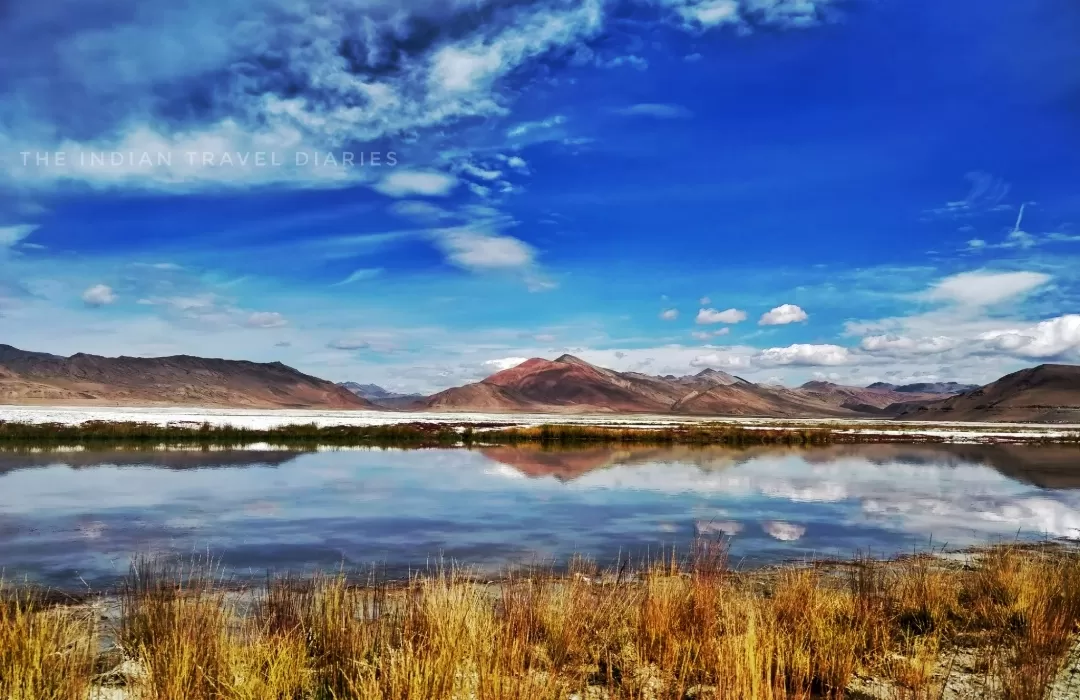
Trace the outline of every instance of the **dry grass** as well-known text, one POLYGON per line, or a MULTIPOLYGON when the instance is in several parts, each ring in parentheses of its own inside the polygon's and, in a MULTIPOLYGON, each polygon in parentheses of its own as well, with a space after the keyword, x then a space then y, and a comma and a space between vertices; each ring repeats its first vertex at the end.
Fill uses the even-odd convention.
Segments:
POLYGON ((89 691, 97 645, 93 620, 85 612, 47 605, 45 599, 33 592, 17 592, 8 588, 0 580, 0 697, 4 700, 85 700, 89 691))
MULTIPOLYGON (((603 572, 579 562, 568 575, 517 574, 496 583, 479 582, 457 571, 440 570, 396 586, 352 585, 343 575, 271 580, 254 590, 226 593, 212 567, 176 567, 137 561, 124 593, 116 642, 126 660, 125 697, 135 700, 343 700, 347 698, 474 698, 478 700, 529 698, 841 698, 856 678, 874 677, 896 698, 940 698, 960 652, 977 660, 971 674, 983 681, 973 696, 1021 700, 1041 698, 1073 641, 1080 615, 1080 554, 1061 547, 1003 547, 982 551, 975 566, 959 566, 929 556, 736 574, 726 568, 722 548, 704 545, 682 560, 666 559, 638 571, 603 572)), ((93 674, 93 629, 82 617, 23 598, 11 598, 0 611, 0 699, 85 699, 93 674)))

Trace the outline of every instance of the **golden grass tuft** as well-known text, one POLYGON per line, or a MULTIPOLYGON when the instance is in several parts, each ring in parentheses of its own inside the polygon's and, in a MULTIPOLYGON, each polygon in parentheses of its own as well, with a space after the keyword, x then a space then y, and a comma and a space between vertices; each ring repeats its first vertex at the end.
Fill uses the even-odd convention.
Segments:
POLYGON ((89 691, 97 645, 93 620, 84 612, 48 605, 42 596, 33 591, 25 592, 13 591, 0 580, 0 697, 4 700, 85 700, 89 691))
MULTIPOLYGON (((672 556, 640 569, 605 572, 579 562, 568 574, 521 572, 494 583, 481 582, 462 569, 442 568, 397 585, 355 584, 343 574, 271 579, 252 590, 226 590, 212 566, 137 561, 122 596, 121 620, 114 635, 129 667, 124 691, 130 700, 344 700, 436 698, 482 700, 543 699, 842 698, 859 679, 873 678, 896 698, 936 699, 958 672, 957 658, 975 659, 964 672, 978 681, 970 697, 1026 700, 1043 697, 1075 639, 1080 613, 1080 554, 1064 547, 999 547, 980 552, 968 566, 925 555, 887 562, 862 558, 845 564, 800 566, 740 574, 727 569, 723 548, 710 544, 682 559, 672 556)), ((86 700, 93 677, 94 630, 85 615, 15 596, 0 609, 0 699, 86 700)))

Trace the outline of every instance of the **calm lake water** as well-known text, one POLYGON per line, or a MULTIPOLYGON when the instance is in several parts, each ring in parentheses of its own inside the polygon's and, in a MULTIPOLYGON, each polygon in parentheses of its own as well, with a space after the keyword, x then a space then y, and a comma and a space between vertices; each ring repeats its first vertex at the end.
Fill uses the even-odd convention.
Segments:
POLYGON ((8 580, 27 577, 66 588, 106 584, 125 572, 133 552, 211 553, 237 573, 379 565, 397 575, 443 556, 483 568, 566 559, 579 552, 605 563, 688 544, 697 536, 730 536, 733 558, 759 563, 810 556, 847 557, 859 551, 887 554, 941 545, 956 547, 1022 537, 1068 537, 1080 534, 1080 449, 1072 447, 864 445, 807 450, 764 448, 737 451, 721 448, 596 449, 552 452, 529 448, 419 450, 143 452, 0 453, 0 567, 8 580))

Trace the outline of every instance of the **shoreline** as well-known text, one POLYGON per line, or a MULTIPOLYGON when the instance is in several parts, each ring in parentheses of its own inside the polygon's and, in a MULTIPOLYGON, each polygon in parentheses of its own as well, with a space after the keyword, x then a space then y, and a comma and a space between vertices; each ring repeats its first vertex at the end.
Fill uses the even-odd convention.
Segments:
POLYGON ((716 420, 666 424, 579 423, 556 421, 507 423, 485 417, 475 421, 403 422, 378 424, 298 423, 254 425, 221 421, 112 421, 93 419, 71 422, 6 420, 0 411, 0 447, 61 447, 123 445, 163 446, 194 445, 238 446, 247 444, 328 446, 462 447, 534 444, 561 447, 592 445, 798 445, 902 443, 919 444, 1080 444, 1080 430, 1041 426, 982 426, 939 424, 931 427, 925 425, 812 421, 746 421, 716 420))
MULTIPOLYGON (((528 430, 547 425, 617 430, 690 432, 696 429, 719 431, 757 431, 795 433, 803 431, 829 431, 832 442, 1072 443, 1080 441, 1080 424, 981 423, 896 421, 876 419, 798 418, 770 418, 633 414, 574 414, 414 412, 357 410, 348 411, 293 409, 265 409, 174 407, 30 406, 0 405, 0 425, 52 425, 69 428, 90 423, 111 424, 139 424, 179 430, 198 428, 205 424, 215 428, 265 435, 299 426, 376 432, 377 428, 423 425, 425 432, 456 431, 528 430)), ((769 441, 780 443, 775 437, 769 441)))

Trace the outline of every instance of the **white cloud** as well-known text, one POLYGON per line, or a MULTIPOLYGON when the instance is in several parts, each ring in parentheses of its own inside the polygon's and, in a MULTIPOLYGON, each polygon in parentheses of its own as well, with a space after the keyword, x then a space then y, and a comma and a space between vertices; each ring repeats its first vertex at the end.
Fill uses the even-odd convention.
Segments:
POLYGON ((520 172, 528 173, 528 166, 526 161, 520 156, 512 155, 514 156, 504 156, 506 164, 511 168, 520 172))
POLYGON ((35 225, 17 225, 13 226, 0 227, 0 249, 12 247, 16 244, 21 242, 39 227, 35 225))
POLYGON ((85 304, 92 307, 99 307, 112 304, 117 300, 117 296, 109 286, 102 284, 97 284, 86 289, 83 293, 81 297, 85 304))
POLYGON ((449 229, 438 233, 437 242, 446 253, 450 262, 465 269, 480 271, 529 267, 534 263, 535 251, 530 245, 514 237, 462 229, 449 229))
POLYGON ((696 318, 696 322, 703 325, 721 323, 732 324, 736 324, 745 320, 747 316, 745 312, 733 308, 722 311, 718 311, 712 308, 703 308, 699 310, 696 318))
POLYGON ((489 182, 497 181, 502 177, 503 173, 497 170, 484 168, 467 162, 460 166, 460 171, 465 174, 478 179, 489 182))
POLYGON ((759 325, 784 325, 793 323, 806 321, 808 316, 804 310, 797 305, 785 304, 771 310, 763 315, 759 321, 759 325))
POLYGON ((343 338, 328 342, 327 347, 334 350, 351 351, 365 349, 369 349, 371 345, 370 341, 364 339, 354 338, 343 338))
POLYGON ((871 353, 893 356, 914 355, 930 355, 945 352, 957 347, 958 343, 955 339, 945 336, 921 337, 913 337, 891 334, 864 337, 859 346, 864 350, 871 353))
POLYGON ((821 21, 832 6, 836 4, 835 0, 661 0, 662 4, 672 8, 686 25, 697 28, 706 29, 726 25, 734 25, 745 31, 755 23, 783 27, 804 27, 821 21))
POLYGON ((832 366, 848 364, 851 359, 851 353, 847 348, 828 344, 817 345, 811 344, 794 344, 787 347, 779 348, 771 348, 763 350, 754 357, 755 363, 765 366, 832 366))
POLYGON ((19 146, 20 158, 10 170, 24 187, 47 188, 63 182, 80 182, 99 188, 167 189, 177 191, 190 191, 219 186, 240 187, 286 185, 297 187, 338 187, 365 180, 368 176, 364 168, 343 163, 341 153, 327 161, 326 153, 307 141, 299 130, 290 125, 246 127, 232 117, 184 131, 172 132, 147 124, 131 125, 117 134, 89 143, 66 140, 54 144, 28 143, 19 146), (36 153, 49 153, 52 160, 46 164, 37 164, 36 153), (62 154, 62 161, 51 154, 62 154))
POLYGON ((668 309, 660 312, 660 318, 663 320, 670 321, 677 320, 679 316, 679 311, 676 309, 668 309))
POLYGON ((690 334, 696 339, 705 341, 715 337, 726 335, 730 333, 730 328, 725 327, 714 331, 694 331, 690 334))
POLYGON ((549 132, 566 123, 568 119, 563 115, 554 115, 554 116, 541 120, 523 122, 516 125, 507 130, 507 136, 512 139, 519 139, 527 137, 538 132, 549 132))
POLYGON ((253 312, 248 317, 245 323, 248 327, 265 329, 280 328, 289 324, 283 315, 277 312, 253 312))
POLYGON ((454 217, 453 213, 437 205, 424 201, 408 200, 394 203, 390 208, 392 212, 399 216, 424 222, 431 223, 454 217))
POLYGON ((976 307, 988 306, 1019 297, 1048 283, 1052 279, 1048 274, 1033 272, 1004 272, 975 271, 957 274, 941 280, 932 286, 930 290, 924 294, 925 298, 934 301, 941 301, 976 307))
POLYGON ((484 198, 488 197, 491 193, 491 188, 475 183, 471 182, 467 184, 469 190, 479 197, 484 198))
POLYGON ((529 358, 521 357, 508 357, 490 360, 481 363, 484 369, 493 372, 503 371, 518 366, 524 362, 529 358))
POLYGON ((704 296, 699 299, 699 304, 704 307, 707 306, 712 303, 710 297, 706 296, 704 296))
POLYGON ((731 370, 740 370, 751 369, 753 366, 752 360, 747 356, 733 353, 722 353, 717 352, 703 355, 699 355, 691 359, 689 365, 694 368, 709 368, 731 370))
MULTIPOLYGON (((237 0, 179 3, 155 12, 132 0, 115 0, 116 14, 105 25, 63 3, 38 3, 29 19, 11 22, 0 31, 0 66, 5 128, 0 145, 5 152, 105 152, 172 154, 171 164, 72 165, 7 169, 2 174, 30 187, 51 187, 72 180, 99 186, 188 190, 223 186, 333 186, 367 181, 378 172, 363 166, 322 168, 296 164, 294 154, 371 153, 370 145, 392 143, 422 153, 425 134, 443 135, 465 119, 507 116, 519 91, 503 78, 554 55, 588 54, 588 42, 617 20, 616 5, 600 0, 543 0, 527 3, 366 0, 288 0, 254 3, 237 0), (280 166, 221 165, 222 156, 275 152, 285 160, 280 166), (188 164, 187 152, 213 153, 215 165, 188 164), (427 26, 454 26, 453 33, 428 35, 427 26), (63 87, 65 100, 41 86, 47 81, 63 87), (206 108, 177 110, 171 106, 197 102, 206 108)), ((754 25, 801 26, 818 21, 837 0, 631 0, 640 5, 661 6, 670 17, 694 31, 727 23, 749 31, 754 25)), ((560 127, 565 116, 511 126, 509 137, 520 142, 571 139, 560 127)), ((626 55, 624 62, 641 65, 640 57, 626 55)))
POLYGON ((359 268, 352 273, 347 277, 334 285, 339 286, 367 280, 373 279, 381 275, 384 270, 381 268, 359 268))
POLYGON ((384 177, 374 188, 381 193, 391 197, 424 196, 447 196, 457 184, 456 178, 447 174, 434 171, 404 170, 398 170, 384 177))
POLYGON ((1038 323, 1023 329, 1008 329, 984 333, 980 337, 990 348, 1023 358, 1042 359, 1059 357, 1071 354, 1075 357, 1080 356, 1080 315, 1066 315, 1038 323))
POLYGON ((769 521, 761 524, 764 531, 773 538, 778 540, 787 542, 800 540, 804 535, 806 530, 805 526, 779 521, 769 521))
POLYGON ((615 111, 622 116, 642 116, 660 119, 684 119, 692 116, 692 112, 688 109, 679 105, 659 103, 638 103, 615 111))

